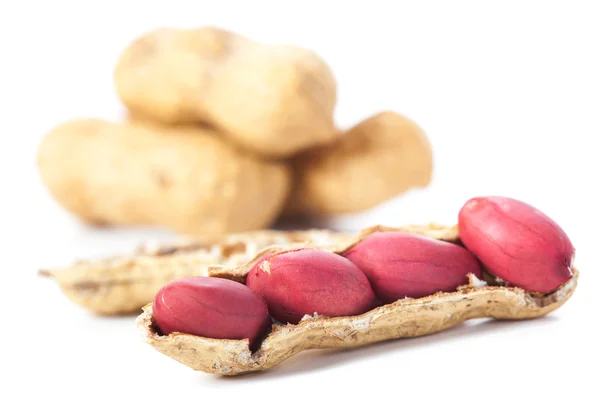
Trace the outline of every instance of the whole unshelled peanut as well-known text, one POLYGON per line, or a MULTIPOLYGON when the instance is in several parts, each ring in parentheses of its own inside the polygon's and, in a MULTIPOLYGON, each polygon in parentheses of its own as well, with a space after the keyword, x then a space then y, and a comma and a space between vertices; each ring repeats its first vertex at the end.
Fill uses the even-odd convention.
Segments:
POLYGON ((147 118, 170 124, 198 122, 210 124, 244 148, 268 157, 288 157, 302 150, 331 141, 337 134, 332 120, 336 99, 336 84, 331 70, 321 58, 310 50, 289 46, 261 44, 231 32, 211 27, 198 29, 160 29, 147 33, 136 40, 123 52, 115 71, 116 88, 122 101, 130 110, 147 118))
POLYGON ((458 286, 468 283, 468 273, 481 278, 481 268, 476 258, 464 248, 454 244, 404 232, 377 232, 368 236, 343 254, 347 258, 360 268, 368 278, 377 297, 385 303, 391 303, 406 297, 416 298, 423 297, 439 292, 448 292, 456 290, 458 286))
POLYGON ((496 196, 470 198, 461 209, 459 215, 459 234, 464 245, 479 258, 490 273, 513 285, 535 292, 551 292, 572 277, 572 261, 574 257, 574 247, 565 232, 545 214, 530 205, 515 199, 496 196))
POLYGON ((218 339, 249 339, 250 348, 255 349, 270 327, 271 321, 267 305, 262 297, 246 286, 240 283, 225 279, 209 277, 191 277, 172 281, 159 290, 154 299, 152 308, 155 321, 162 334, 167 335, 177 332, 218 339))
POLYGON ((341 136, 333 143, 306 151, 295 157, 292 163, 295 176, 293 189, 285 210, 285 215, 332 215, 364 211, 412 188, 428 186, 432 172, 432 153, 429 142, 424 132, 416 123, 401 115, 393 112, 382 112, 363 121, 341 136))
POLYGON ((246 279, 246 285, 264 297, 274 318, 282 322, 297 323, 306 315, 318 314, 331 317, 357 315, 365 312, 377 305, 377 300, 366 277, 360 269, 350 261, 339 255, 327 251, 305 248, 280 252, 262 257, 249 272, 246 279))
POLYGON ((117 225, 151 225, 165 227, 185 234, 216 234, 265 228, 277 217, 289 192, 290 176, 287 166, 281 163, 265 161, 238 150, 226 142, 214 131, 207 128, 184 126, 170 127, 138 122, 119 124, 93 119, 85 119, 67 122, 57 127, 43 139, 38 151, 38 165, 42 179, 55 199, 68 210, 90 223, 117 225))

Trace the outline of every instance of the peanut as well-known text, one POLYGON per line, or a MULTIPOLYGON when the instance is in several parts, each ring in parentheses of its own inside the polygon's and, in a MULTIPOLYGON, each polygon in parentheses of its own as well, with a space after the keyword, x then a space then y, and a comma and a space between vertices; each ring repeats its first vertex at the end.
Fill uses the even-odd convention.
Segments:
POLYGON ((288 157, 302 150, 331 141, 336 134, 333 122, 333 112, 336 101, 336 82, 329 67, 313 51, 289 46, 259 44, 236 34, 219 29, 207 27, 193 30, 161 29, 146 34, 135 41, 123 52, 115 71, 116 87, 122 101, 133 112, 164 123, 203 122, 216 127, 233 141, 249 150, 271 157, 288 157))
MULTIPOLYGON (((271 332, 265 337, 256 351, 251 352, 246 341, 222 340, 190 335, 162 335, 156 329, 153 307, 148 304, 136 321, 145 341, 162 353, 196 370, 224 375, 237 375, 272 368, 300 351, 314 349, 339 348, 352 348, 386 340, 427 335, 447 329, 465 321, 476 318, 515 319, 529 319, 543 316, 562 306, 575 291, 579 272, 574 269, 572 277, 555 291, 548 293, 531 293, 521 288, 506 286, 489 286, 473 274, 469 275, 469 282, 451 292, 439 292, 430 296, 415 299, 411 298, 380 306, 362 314, 331 318, 323 315, 304 316, 299 323, 292 325, 273 324, 271 332)), ((294 271, 277 277, 291 279, 274 281, 272 273, 267 284, 269 291, 277 293, 276 300, 281 300, 295 307, 306 304, 304 299, 321 298, 324 293, 345 294, 349 288, 335 284, 330 289, 317 284, 317 292, 307 293, 301 299, 294 291, 298 288, 314 289, 307 286, 319 276, 330 284, 338 281, 330 274, 324 274, 330 267, 312 262, 313 257, 301 256, 307 249, 283 253, 281 251, 297 249, 298 243, 281 248, 273 247, 257 254, 254 261, 235 267, 209 267, 209 275, 228 279, 252 282, 255 269, 272 255, 280 254, 267 266, 272 271, 277 264, 282 271, 289 269, 294 271), (300 256, 300 262, 280 262, 278 257, 300 256), (317 269, 302 263, 308 259, 317 269), (290 288, 290 292, 286 296, 285 287, 290 288)), ((333 246, 327 245, 320 247, 341 255, 378 232, 391 232, 404 230, 451 242, 459 242, 456 227, 431 226, 396 228, 377 226, 363 230, 351 240, 343 239, 333 246)), ((307 310, 294 310, 295 318, 307 310)), ((337 260, 329 265, 342 265, 337 260)), ((346 271, 340 275, 349 276, 346 271)), ((321 260, 320 254, 314 259, 321 260)), ((354 314, 361 311, 350 310, 354 314)))
POLYGON ((410 120, 396 113, 384 112, 371 117, 351 129, 336 141, 328 145, 307 151, 294 159, 295 185, 285 211, 285 215, 327 215, 349 213, 363 211, 404 192, 412 187, 424 187, 429 184, 432 172, 432 152, 426 136, 420 127, 410 120))
POLYGON ((290 178, 288 168, 282 164, 260 160, 234 149, 209 129, 197 127, 168 127, 134 123, 116 124, 92 119, 69 122, 59 126, 44 138, 39 148, 38 165, 43 180, 50 192, 61 205, 87 222, 98 224, 133 225, 157 225, 188 234, 236 232, 266 227, 277 217, 287 196, 290 178))
POLYGON ((274 318, 282 322, 298 323, 305 315, 342 316, 362 314, 375 306, 377 301, 366 277, 352 262, 336 254, 321 250, 303 248, 271 254, 260 259, 249 272, 246 281, 246 285, 264 297, 274 318))
POLYGON ((565 232, 549 217, 530 205, 514 199, 496 196, 473 198, 466 202, 459 213, 459 230, 461 239, 465 246, 479 258, 490 273, 509 283, 533 292, 552 292, 572 277, 572 263, 574 256, 574 247, 565 232))
POLYGON ((385 303, 391 303, 406 297, 417 298, 428 296, 438 292, 448 292, 455 291, 457 287, 468 283, 468 275, 470 273, 481 279, 481 270, 478 262, 475 257, 463 248, 457 245, 409 233, 399 232, 377 232, 370 235, 342 254, 360 268, 366 275, 377 297, 385 303))
POLYGON ((191 277, 177 280, 170 283, 159 290, 154 299, 153 306, 155 321, 162 334, 167 335, 177 332, 218 339, 248 339, 250 348, 255 349, 268 330, 271 325, 271 319, 265 301, 256 293, 242 284, 221 278, 191 277))

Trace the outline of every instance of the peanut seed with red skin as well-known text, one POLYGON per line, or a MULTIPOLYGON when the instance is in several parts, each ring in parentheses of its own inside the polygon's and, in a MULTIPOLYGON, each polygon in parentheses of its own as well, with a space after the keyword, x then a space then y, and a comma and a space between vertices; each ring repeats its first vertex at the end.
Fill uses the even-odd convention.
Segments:
POLYGON ((339 255, 327 251, 304 248, 276 253, 263 257, 255 264, 248 274, 246 280, 246 285, 264 297, 274 318, 282 322, 297 323, 306 315, 318 314, 331 317, 356 315, 364 313, 379 304, 366 277, 360 269, 350 261, 339 255))
POLYGON ((464 248, 454 244, 414 234, 402 232, 377 232, 368 236, 343 254, 347 258, 356 264, 367 276, 377 297, 385 303, 391 303, 406 297, 415 298, 424 297, 439 292, 447 292, 454 291, 458 286, 469 283, 467 274, 471 273, 480 278, 481 274, 481 268, 476 258, 464 248))
POLYGON ((162 334, 167 335, 177 332, 218 339, 248 339, 251 350, 256 348, 271 326, 271 320, 266 303, 262 297, 243 284, 225 279, 209 277, 191 277, 177 280, 166 285, 156 294, 153 304, 153 313, 155 321, 162 334))
POLYGON ((549 217, 529 204, 510 198, 495 196, 471 198, 461 209, 459 215, 459 231, 461 240, 467 248, 479 258, 490 273, 511 284, 533 292, 552 292, 572 277, 572 262, 575 250, 566 233, 549 217))

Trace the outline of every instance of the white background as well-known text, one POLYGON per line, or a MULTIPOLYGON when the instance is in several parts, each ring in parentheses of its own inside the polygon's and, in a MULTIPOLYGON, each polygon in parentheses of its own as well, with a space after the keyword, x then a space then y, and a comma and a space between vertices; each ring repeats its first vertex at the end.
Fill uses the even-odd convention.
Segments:
POLYGON ((596 323, 600 310, 598 306, 599 181, 598 138, 600 132, 600 3, 592 1, 416 2, 235 2, 215 1, 168 2, 152 7, 149 2, 2 2, 0 6, 0 120, 1 156, 1 306, 0 398, 122 399, 133 398, 353 398, 566 398, 599 399, 597 360, 600 356, 596 323), (162 355, 140 341, 131 317, 99 318, 68 302, 52 282, 36 276, 38 268, 64 264, 76 258, 118 253, 132 248, 141 238, 164 238, 168 234, 150 231, 96 230, 81 225, 56 205, 39 182, 35 164, 36 147, 41 137, 58 122, 81 116, 118 118, 123 111, 112 86, 112 69, 121 50, 138 35, 157 26, 198 26, 208 24, 229 28, 258 40, 302 45, 316 50, 331 64, 339 83, 339 105, 335 116, 340 126, 348 127, 382 108, 398 111, 417 121, 428 133, 435 152, 434 183, 426 190, 414 191, 362 215, 327 221, 329 226, 354 230, 375 223, 391 224, 437 222, 454 223, 462 203, 474 195, 498 194, 518 198, 537 206, 560 223, 575 243, 582 282, 568 304, 544 319, 514 323, 478 321, 429 337, 383 343, 351 351, 313 352, 299 355, 268 373, 228 379, 195 372, 162 355))

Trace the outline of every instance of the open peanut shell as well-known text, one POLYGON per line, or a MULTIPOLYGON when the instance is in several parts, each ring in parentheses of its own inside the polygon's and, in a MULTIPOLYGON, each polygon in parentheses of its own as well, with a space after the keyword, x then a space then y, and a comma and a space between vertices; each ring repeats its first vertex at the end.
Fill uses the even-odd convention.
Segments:
MULTIPOLYGON (((444 330, 470 319, 489 317, 499 319, 529 319, 542 316, 558 308, 568 300, 576 288, 578 271, 574 269, 572 278, 552 293, 532 293, 516 287, 494 286, 501 284, 491 275, 484 282, 471 275, 469 283, 450 293, 437 293, 431 296, 415 299, 402 299, 390 304, 378 307, 362 315, 330 318, 316 315, 306 317, 297 325, 274 323, 271 331, 256 352, 249 351, 248 340, 232 340, 214 339, 179 333, 163 336, 158 332, 154 323, 151 304, 146 305, 136 322, 144 340, 162 353, 196 370, 223 375, 237 375, 269 369, 304 349, 350 348, 387 340, 427 335, 444 330)), ((342 253, 373 232, 382 231, 407 231, 450 242, 460 242, 457 228, 430 225, 419 227, 415 226, 395 228, 379 226, 369 228, 352 237, 340 237, 325 244, 311 243, 311 247, 342 253)), ((274 246, 261 250, 248 262, 237 267, 214 265, 207 268, 208 276, 220 277, 243 282, 254 261, 265 254, 307 245, 292 244, 285 246, 274 246)))
POLYGON ((330 246, 351 238, 352 234, 321 230, 291 231, 263 230, 215 237, 195 238, 183 238, 176 242, 165 245, 144 244, 133 255, 90 260, 80 260, 65 268, 57 268, 40 270, 40 275, 51 277, 57 281, 65 295, 74 302, 102 315, 114 315, 138 313, 144 305, 151 301, 158 290, 170 281, 184 277, 208 275, 208 266, 218 264, 224 269, 237 267, 244 264, 254 257, 258 251, 266 247, 276 245, 285 246, 294 243, 309 245, 330 246))

